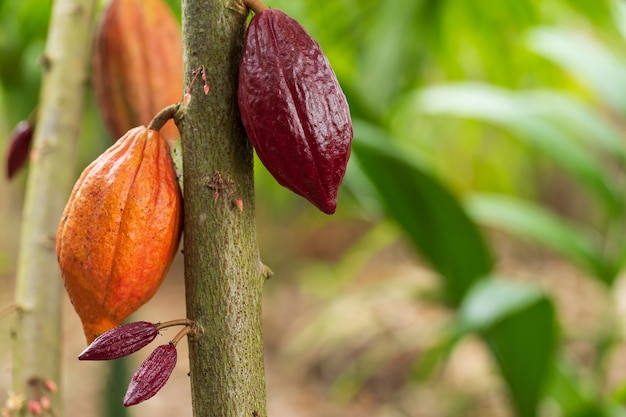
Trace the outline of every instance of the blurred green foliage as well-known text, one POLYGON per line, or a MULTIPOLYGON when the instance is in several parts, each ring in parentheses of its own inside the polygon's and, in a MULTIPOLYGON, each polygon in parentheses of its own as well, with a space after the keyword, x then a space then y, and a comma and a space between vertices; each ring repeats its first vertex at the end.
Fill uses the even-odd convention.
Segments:
MULTIPOLYGON (((466 334, 478 334, 490 349, 509 391, 513 411, 520 416, 537 416, 546 400, 556 405, 557 415, 622 415, 626 412, 615 402, 600 367, 593 369, 596 379, 588 379, 569 359, 552 297, 533 285, 519 287, 505 279, 494 279, 491 257, 474 223, 457 214, 465 211, 453 194, 467 201, 467 208, 476 221, 508 232, 555 251, 578 266, 591 278, 612 286, 623 269, 626 255, 623 157, 625 149, 622 130, 624 104, 624 7, 620 2, 596 1, 503 2, 484 4, 456 1, 396 1, 380 2, 304 2, 306 18, 301 18, 328 54, 344 86, 355 117, 354 159, 345 184, 367 213, 382 209, 395 221, 425 260, 441 276, 443 299, 460 305, 452 317, 459 327, 450 340, 435 344, 425 358, 445 357, 466 334), (557 170, 570 181, 578 207, 559 206, 542 197, 542 182, 557 170), (566 390, 562 370, 568 368, 566 390), (340 25, 330 16, 344 16, 340 25), (451 186, 446 186, 435 178, 444 178, 451 186)), ((599 364, 608 358, 622 337, 619 325, 610 328, 594 342, 599 364)), ((553 202, 570 196, 556 195, 553 202)), ((360 374, 348 371, 357 380, 360 374)))
POLYGON ((9 126, 28 116, 37 103, 39 92, 41 68, 38 60, 44 49, 48 23, 51 7, 50 2, 40 2, 35 0, 17 1, 3 0, 0 4, 0 77, 0 102, 9 126))
MULTIPOLYGON (((408 398, 433 379, 459 343, 477 336, 485 345, 508 393, 510 413, 520 416, 624 416, 625 382, 613 386, 607 382, 610 359, 624 337, 617 310, 610 300, 626 260, 626 219, 624 117, 626 110, 626 7, 618 0, 531 0, 484 2, 453 0, 361 0, 303 1, 268 0, 269 6, 281 8, 301 22, 327 53, 349 100, 355 125, 354 149, 335 217, 323 217, 304 201, 279 187, 257 161, 257 210, 261 237, 266 263, 300 270, 294 285, 328 306, 302 324, 285 350, 285 357, 317 355, 335 366, 330 391, 336 401, 348 401, 382 368, 397 358, 408 358, 407 375, 397 397, 408 398), (605 320, 584 340, 592 346, 594 361, 582 364, 570 355, 567 344, 573 337, 563 325, 554 295, 533 281, 521 284, 499 274, 496 248, 484 234, 491 229, 503 230, 527 243, 551 250, 576 266, 590 280, 595 280, 606 292, 605 320), (440 283, 438 294, 426 294, 400 274, 355 288, 351 283, 376 255, 398 242, 409 242, 411 256, 426 263, 440 283), (293 252, 279 248, 281 236, 335 228, 350 222, 364 224, 365 231, 333 257, 288 259, 293 252), (424 345, 420 329, 377 323, 370 307, 388 301, 445 310, 447 314, 424 345), (347 345, 353 354, 347 359, 342 355, 347 345), (356 349, 349 340, 361 343, 356 349)), ((36 106, 41 70, 38 61, 45 41, 50 2, 4 0, 0 2, 0 132, 3 136, 36 106)), ((80 150, 86 163, 107 146, 108 137, 91 98, 80 150)), ((414 415, 409 407, 400 400, 389 405, 397 415, 414 415)), ((451 400, 450 408, 440 407, 441 415, 463 415, 451 400)), ((180 3, 168 0, 174 11, 180 16, 180 3)))

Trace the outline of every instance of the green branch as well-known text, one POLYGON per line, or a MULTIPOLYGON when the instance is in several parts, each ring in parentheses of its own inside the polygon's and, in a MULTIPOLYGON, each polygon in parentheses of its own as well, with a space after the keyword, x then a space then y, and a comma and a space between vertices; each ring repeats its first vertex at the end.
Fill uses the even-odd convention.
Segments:
POLYGON ((253 153, 241 123, 237 103, 237 79, 243 44, 246 16, 242 8, 223 0, 185 0, 182 7, 183 37, 185 64, 185 88, 190 90, 191 99, 178 117, 178 123, 182 138, 185 191, 185 222, 184 245, 187 316, 196 322, 200 331, 189 339, 190 370, 194 416, 247 417, 267 416, 261 321, 261 298, 266 269, 258 257, 254 210, 253 153), (202 77, 197 77, 190 89, 191 81, 203 66, 206 72, 207 95, 202 77))
MULTIPOLYGON (((94 22, 95 0, 56 0, 53 4, 50 26, 45 52, 42 58, 44 72, 30 168, 27 184, 17 270, 16 303, 18 309, 14 335, 14 360, 13 371, 14 389, 16 393, 26 393, 28 381, 49 379, 60 383, 61 367, 61 308, 64 291, 55 253, 55 235, 61 215, 75 179, 76 149, 81 127, 88 66, 91 54, 91 42, 94 22)), ((58 393, 52 397, 52 407, 57 416, 61 414, 58 393)))

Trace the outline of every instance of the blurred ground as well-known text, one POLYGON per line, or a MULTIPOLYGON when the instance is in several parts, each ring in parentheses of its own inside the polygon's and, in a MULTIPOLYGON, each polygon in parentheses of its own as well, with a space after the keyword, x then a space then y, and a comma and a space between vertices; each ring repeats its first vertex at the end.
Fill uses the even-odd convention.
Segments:
MULTIPOLYGON (((273 417, 294 416, 404 416, 427 417, 450 416, 511 416, 503 387, 485 350, 479 340, 465 339, 452 353, 447 363, 426 380, 410 378, 422 352, 436 342, 449 316, 445 309, 419 296, 436 288, 436 279, 416 261, 412 251, 401 242, 392 242, 367 256, 350 280, 330 290, 309 281, 325 275, 342 277, 335 268, 341 256, 374 226, 366 222, 339 222, 293 233, 288 230, 260 231, 261 249, 271 246, 279 255, 273 255, 275 276, 266 283, 264 306, 264 327, 269 415, 273 417), (322 262, 330 269, 324 270, 318 263, 322 262)), ((520 280, 535 280, 555 296, 566 333, 574 335, 567 345, 574 357, 584 364, 593 360, 586 336, 602 330, 599 324, 605 303, 613 303, 609 294, 559 259, 499 235, 491 235, 499 254, 499 272, 520 280)), ((108 371, 104 364, 79 362, 75 357, 85 346, 78 318, 66 300, 64 322, 66 342, 64 349, 64 378, 66 415, 98 416, 108 371)), ((151 400, 132 408, 131 415, 172 416, 191 416, 187 348, 183 341, 179 346, 179 362, 171 379, 162 391, 151 400)), ((182 260, 179 256, 159 293, 135 315, 135 319, 157 321, 185 317, 182 260)), ((10 382, 10 347, 8 343, 11 317, 0 320, 0 400, 4 401, 10 382)), ((0 307, 11 303, 14 281, 11 275, 0 276, 0 307)), ((616 355, 608 386, 622 382, 625 374, 624 355, 616 355)), ((145 349, 132 356, 133 369, 151 352, 145 349)), ((166 331, 160 340, 174 336, 166 331)))

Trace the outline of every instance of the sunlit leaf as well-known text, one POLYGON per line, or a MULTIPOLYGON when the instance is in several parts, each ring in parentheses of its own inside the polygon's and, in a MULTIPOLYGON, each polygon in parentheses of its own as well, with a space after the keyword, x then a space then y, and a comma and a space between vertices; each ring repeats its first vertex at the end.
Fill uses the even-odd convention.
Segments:
POLYGON ((615 278, 616 271, 608 270, 600 248, 596 242, 579 227, 568 223, 535 204, 508 196, 492 194, 475 193, 467 199, 468 210, 479 223, 500 229, 539 244, 556 251, 584 268, 607 283, 611 283, 615 278))
POLYGON ((555 122, 574 138, 590 146, 592 150, 597 148, 604 149, 607 153, 615 155, 623 161, 626 161, 626 145, 623 140, 622 134, 598 109, 594 108, 571 95, 553 90, 539 90, 522 93, 521 99, 527 103, 526 107, 531 112, 555 122))
POLYGON ((590 88, 594 91, 605 101, 622 112, 626 111, 626 62, 614 52, 591 37, 581 33, 557 28, 544 27, 530 31, 528 37, 529 47, 537 53, 551 60, 562 67, 564 71, 571 74, 578 79, 581 84, 590 88))
POLYGON ((355 140, 353 146, 354 153, 359 160, 363 170, 377 190, 388 213, 399 225, 423 255, 443 277, 445 294, 449 302, 455 305, 459 303, 466 292, 473 283, 490 272, 492 267, 492 258, 484 239, 454 196, 418 163, 391 150, 391 144, 385 134, 362 123, 355 123, 355 140))
POLYGON ((528 106, 527 100, 512 91, 482 84, 460 83, 429 88, 408 97, 406 102, 417 114, 446 115, 474 119, 499 126, 509 132, 527 145, 549 157, 556 163, 573 175, 591 192, 598 196, 609 210, 616 212, 623 208, 624 199, 613 179, 605 169, 603 163, 578 141, 572 139, 562 127, 536 115, 528 106))
POLYGON ((484 332, 506 318, 521 311, 543 299, 546 296, 535 287, 497 280, 489 279, 476 284, 461 305, 458 312, 458 319, 465 331, 484 332))
POLYGON ((599 28, 613 29, 612 15, 617 2, 606 0, 570 0, 565 2, 570 7, 578 12, 587 19, 594 23, 599 28))

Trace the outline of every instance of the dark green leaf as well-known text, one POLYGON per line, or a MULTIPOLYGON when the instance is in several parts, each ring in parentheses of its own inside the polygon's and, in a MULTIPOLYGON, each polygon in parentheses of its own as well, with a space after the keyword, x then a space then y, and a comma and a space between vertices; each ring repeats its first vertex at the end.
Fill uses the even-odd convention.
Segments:
POLYGON ((355 126, 355 138, 353 149, 363 170, 377 190, 389 215, 396 220, 403 230, 428 261, 444 278, 445 297, 456 306, 473 283, 490 272, 492 267, 492 259, 488 248, 481 234, 454 196, 419 164, 390 149, 391 143, 383 132, 357 122, 355 126))
POLYGON ((536 417, 537 406, 542 397, 546 379, 554 354, 557 341, 557 329, 554 320, 554 308, 551 302, 546 298, 542 298, 535 303, 502 321, 487 331, 485 337, 498 363, 503 376, 509 387, 512 399, 518 415, 522 417, 536 417))
POLYGON ((567 363, 562 357, 556 362, 552 372, 549 387, 549 396, 557 403, 562 415, 569 417, 624 417, 626 414, 622 407, 608 399, 605 401, 597 397, 596 388, 591 388, 590 381, 575 372, 571 364, 567 363))
POLYGON ((459 318, 461 325, 479 332, 488 344, 509 389, 513 405, 519 417, 536 417, 537 407, 545 392, 546 384, 552 368, 558 339, 558 327, 556 321, 554 307, 550 299, 534 287, 505 281, 483 280, 475 286, 464 301, 459 312, 459 318))

